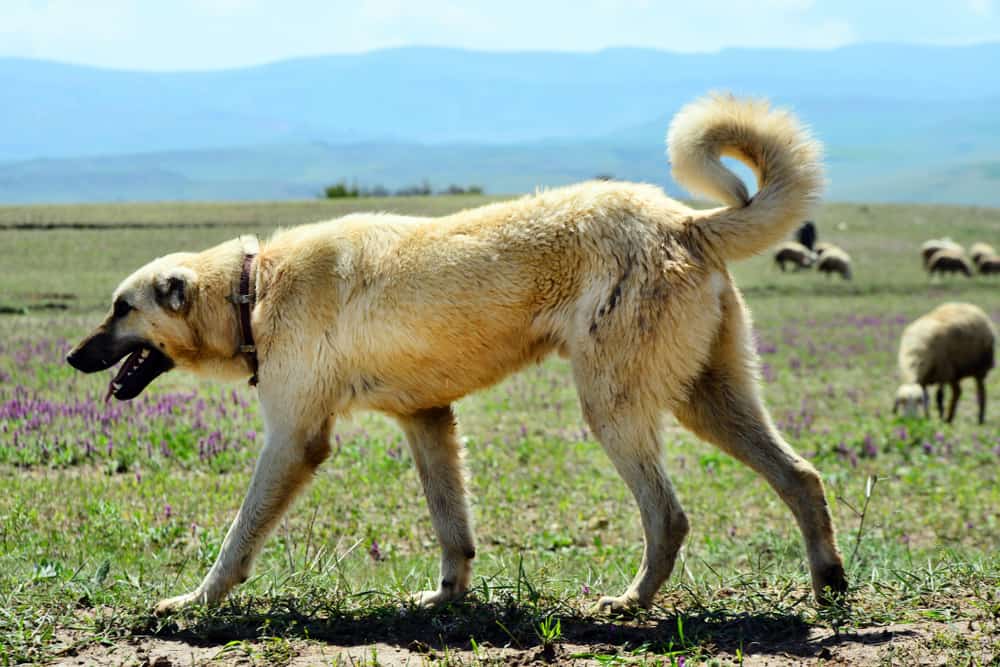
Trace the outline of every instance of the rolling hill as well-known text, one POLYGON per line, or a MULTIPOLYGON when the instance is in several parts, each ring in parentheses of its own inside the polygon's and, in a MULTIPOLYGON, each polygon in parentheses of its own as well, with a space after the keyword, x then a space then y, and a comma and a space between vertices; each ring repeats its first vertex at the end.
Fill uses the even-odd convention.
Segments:
POLYGON ((436 186, 476 183, 495 193, 577 181, 601 173, 662 184, 671 189, 662 141, 670 116, 686 101, 713 88, 766 96, 795 109, 827 144, 831 198, 885 201, 941 201, 1000 205, 1000 80, 993 65, 1000 60, 1000 44, 937 48, 873 43, 827 51, 727 50, 711 54, 681 54, 638 49, 612 49, 594 53, 492 53, 430 48, 411 48, 293 60, 234 70, 163 73, 109 70, 33 60, 0 59, 0 202, 195 199, 297 198, 315 196, 323 185, 339 180, 397 188, 427 179, 436 186))

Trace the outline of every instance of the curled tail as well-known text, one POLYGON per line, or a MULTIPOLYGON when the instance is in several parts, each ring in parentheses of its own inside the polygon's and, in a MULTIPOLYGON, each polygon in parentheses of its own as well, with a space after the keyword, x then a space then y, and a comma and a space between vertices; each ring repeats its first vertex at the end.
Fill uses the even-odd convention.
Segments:
POLYGON ((765 100, 738 99, 730 95, 713 94, 685 106, 673 119, 667 136, 668 150, 674 179, 688 190, 724 203, 726 208, 701 211, 692 222, 705 232, 706 239, 722 257, 728 260, 742 259, 760 253, 787 235, 791 228, 802 222, 821 193, 823 185, 821 146, 790 112, 772 109, 765 100), (751 198, 742 180, 720 161, 721 156, 737 158, 753 170, 758 181, 758 192, 751 198))

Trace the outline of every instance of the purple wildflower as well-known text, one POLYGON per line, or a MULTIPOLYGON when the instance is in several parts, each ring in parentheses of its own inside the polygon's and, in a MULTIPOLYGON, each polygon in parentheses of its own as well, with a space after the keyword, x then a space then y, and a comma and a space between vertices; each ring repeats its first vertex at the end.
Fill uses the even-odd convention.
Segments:
POLYGON ((765 363, 761 365, 761 376, 764 380, 766 382, 770 383, 775 381, 776 375, 772 367, 769 363, 765 363))
POLYGON ((868 458, 875 458, 877 455, 877 448, 874 443, 872 434, 866 434, 863 443, 863 455, 868 458))

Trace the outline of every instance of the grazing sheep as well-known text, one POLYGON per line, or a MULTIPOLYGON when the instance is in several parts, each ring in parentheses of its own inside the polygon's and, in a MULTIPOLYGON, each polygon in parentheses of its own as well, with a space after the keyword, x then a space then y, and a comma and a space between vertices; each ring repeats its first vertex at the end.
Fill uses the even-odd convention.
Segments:
POLYGON ((995 250, 991 245, 980 242, 970 246, 969 254, 974 264, 978 266, 983 259, 998 256, 995 250))
POLYGON ((962 252, 948 249, 942 249, 933 254, 927 264, 927 271, 932 276, 936 273, 961 273, 966 276, 971 277, 973 273, 973 266, 962 252))
POLYGON ((936 396, 939 417, 944 417, 943 402, 944 384, 950 384, 952 393, 945 422, 952 422, 961 392, 959 382, 966 377, 974 377, 976 382, 980 424, 984 422, 986 400, 984 378, 994 366, 996 330, 987 315, 979 307, 966 303, 945 303, 906 327, 901 338, 898 360, 902 384, 897 390, 893 414, 902 409, 906 416, 915 416, 922 403, 925 417, 929 417, 927 385, 938 385, 936 396))
POLYGON ((931 239, 922 244, 921 249, 921 254, 925 267, 929 264, 931 257, 937 252, 941 250, 951 250, 960 253, 964 253, 963 247, 950 239, 950 238, 946 237, 941 239, 931 239))
POLYGON ((816 242, 812 250, 816 253, 817 257, 821 257, 827 250, 834 248, 839 248, 835 244, 827 242, 816 242))
POLYGON ((981 258, 978 264, 979 273, 985 275, 996 274, 1000 274, 1000 256, 996 255, 989 255, 981 258))
POLYGON ((796 271, 805 268, 809 268, 815 261, 815 255, 806 247, 798 242, 788 241, 779 245, 774 257, 775 263, 780 267, 783 272, 786 270, 786 263, 791 263, 796 271))
POLYGON ((829 276, 834 273, 840 274, 844 280, 851 280, 852 276, 850 256, 841 248, 828 244, 829 245, 819 257, 816 267, 818 271, 825 273, 829 276))

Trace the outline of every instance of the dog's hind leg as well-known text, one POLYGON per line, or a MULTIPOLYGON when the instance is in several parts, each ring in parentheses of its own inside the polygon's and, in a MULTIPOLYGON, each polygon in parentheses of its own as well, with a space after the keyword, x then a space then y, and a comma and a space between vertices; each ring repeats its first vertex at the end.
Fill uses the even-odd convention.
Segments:
POLYGON ((415 595, 415 601, 423 605, 437 604, 459 597, 467 591, 471 578, 472 560, 475 556, 475 546, 466 495, 461 457, 461 447, 457 439, 455 418, 450 406, 420 411, 398 419, 406 435, 426 498, 435 532, 442 548, 441 566, 439 588, 435 591, 425 591, 415 595))
POLYGON ((758 395, 756 378, 752 370, 753 359, 741 301, 735 293, 729 292, 724 301, 724 319, 707 366, 692 386, 687 401, 673 410, 679 421, 701 438, 716 445, 763 476, 776 491, 795 516, 807 548, 814 592, 821 602, 832 601, 845 592, 847 585, 841 557, 836 545, 833 525, 820 476, 812 465, 793 451, 776 430, 758 395))
POLYGON ((688 520, 661 463, 661 446, 657 431, 660 424, 660 409, 647 410, 645 406, 628 397, 629 387, 603 378, 592 377, 588 371, 589 364, 583 363, 576 368, 576 382, 585 419, 632 493, 639 507, 644 536, 644 553, 638 572, 624 593, 617 597, 602 597, 597 608, 617 612, 651 606, 654 596, 670 575, 680 548, 689 530, 688 520))
POLYGON ((269 427, 266 442, 258 459, 246 496, 225 538, 216 561, 198 588, 190 593, 161 601, 155 609, 159 615, 193 604, 213 604, 221 601, 234 586, 245 581, 249 575, 253 560, 282 515, 322 461, 326 458, 330 451, 329 440, 332 419, 323 419, 319 425, 309 430, 269 427))

